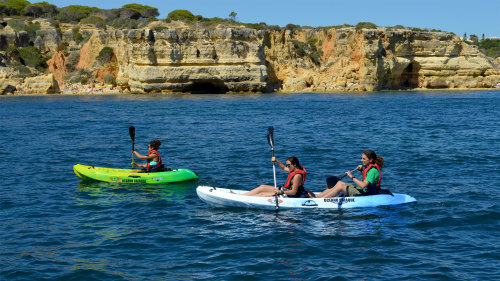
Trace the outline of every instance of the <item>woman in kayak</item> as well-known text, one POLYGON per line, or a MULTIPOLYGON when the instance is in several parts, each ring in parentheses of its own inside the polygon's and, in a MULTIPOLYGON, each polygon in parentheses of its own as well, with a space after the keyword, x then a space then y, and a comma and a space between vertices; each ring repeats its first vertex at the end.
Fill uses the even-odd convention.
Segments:
POLYGON ((357 196, 372 195, 381 193, 380 182, 381 184, 381 170, 385 161, 381 156, 377 156, 373 150, 363 150, 361 161, 363 164, 358 166, 358 170, 362 171, 363 176, 362 180, 357 178, 349 171, 344 173, 351 178, 354 184, 349 184, 339 181, 331 188, 330 187, 317 195, 309 191, 308 194, 311 197, 325 198, 326 197, 335 197, 341 192, 348 197, 357 196))
POLYGON ((136 150, 132 151, 132 153, 136 155, 139 159, 146 159, 148 163, 144 164, 137 164, 134 162, 132 162, 132 166, 144 168, 144 170, 142 171, 153 172, 158 171, 159 168, 163 167, 162 162, 161 156, 157 150, 158 150, 161 144, 161 140, 154 140, 149 143, 148 148, 148 156, 139 154, 136 150))
POLYGON ((287 180, 281 191, 273 186, 267 185, 262 185, 248 192, 243 194, 249 196, 260 196, 264 197, 269 196, 274 196, 276 193, 281 194, 285 194, 289 197, 307 197, 307 193, 305 190, 304 186, 306 174, 307 173, 304 167, 300 165, 299 160, 295 157, 289 157, 286 161, 285 165, 279 161, 274 157, 272 157, 271 161, 277 163, 280 168, 285 171, 289 172, 287 180))

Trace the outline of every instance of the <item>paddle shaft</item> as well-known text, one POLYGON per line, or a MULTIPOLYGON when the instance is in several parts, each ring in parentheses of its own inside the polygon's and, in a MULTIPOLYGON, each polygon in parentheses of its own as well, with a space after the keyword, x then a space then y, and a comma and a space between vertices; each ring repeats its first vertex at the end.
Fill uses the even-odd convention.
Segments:
MULTIPOLYGON (((129 126, 129 134, 132 141, 132 151, 135 151, 135 127, 131 126, 130 128, 129 126)), ((134 153, 132 153, 132 163, 134 163, 135 162, 134 159, 134 153)), ((134 168, 134 165, 132 164, 132 168, 134 168)))
MULTIPOLYGON (((274 159, 274 137, 273 135, 274 129, 272 126, 268 128, 267 136, 268 142, 271 148, 272 156, 274 159)), ((275 191, 277 187, 276 178, 276 173, 275 164, 273 161, 273 169, 274 185, 275 191)), ((275 196, 275 206, 277 212, 279 209, 279 203, 278 194, 276 191, 275 196)))
MULTIPOLYGON (((344 176, 339 177, 333 176, 326 179, 328 189, 329 188, 333 188, 336 184, 339 181, 344 178, 347 174, 342 175, 344 176)), ((357 170, 357 168, 349 172, 351 172, 351 173, 357 170)))

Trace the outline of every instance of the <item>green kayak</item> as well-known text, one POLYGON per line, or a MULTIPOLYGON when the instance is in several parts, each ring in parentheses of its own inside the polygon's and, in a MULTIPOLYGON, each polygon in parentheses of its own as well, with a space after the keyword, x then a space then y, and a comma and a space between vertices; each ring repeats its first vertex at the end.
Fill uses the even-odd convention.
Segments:
POLYGON ((112 182, 132 184, 145 184, 168 183, 188 181, 199 179, 198 178, 197 174, 190 170, 186 169, 176 169, 167 171, 147 173, 137 173, 138 170, 126 169, 120 169, 96 167, 78 164, 73 167, 76 175, 84 181, 95 181, 112 182))

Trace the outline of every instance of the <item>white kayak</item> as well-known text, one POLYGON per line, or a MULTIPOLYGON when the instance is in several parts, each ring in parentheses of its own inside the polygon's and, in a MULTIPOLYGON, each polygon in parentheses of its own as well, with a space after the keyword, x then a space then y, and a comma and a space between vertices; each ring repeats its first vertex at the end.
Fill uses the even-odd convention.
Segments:
MULTIPOLYGON (((417 201, 412 196, 394 193, 393 195, 383 194, 372 195, 368 196, 350 197, 318 198, 292 198, 280 196, 278 198, 279 209, 306 208, 337 209, 342 208, 350 208, 371 207, 403 204, 417 201)), ((249 196, 241 195, 248 190, 239 190, 220 188, 216 188, 208 186, 198 186, 196 190, 199 197, 204 201, 216 207, 239 207, 263 209, 276 209, 276 204, 275 197, 265 197, 249 196)))

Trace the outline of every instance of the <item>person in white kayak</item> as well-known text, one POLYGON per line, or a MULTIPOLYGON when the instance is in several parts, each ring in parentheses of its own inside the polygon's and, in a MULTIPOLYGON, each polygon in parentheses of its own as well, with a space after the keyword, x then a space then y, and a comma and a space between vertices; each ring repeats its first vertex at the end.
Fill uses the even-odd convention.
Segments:
POLYGON ((300 165, 299 160, 295 157, 292 156, 287 159, 285 165, 279 161, 274 157, 272 157, 271 161, 277 163, 280 168, 285 171, 289 172, 289 174, 286 182, 281 191, 273 186, 267 185, 262 185, 248 192, 243 194, 247 196, 260 196, 264 197, 269 196, 274 196, 276 193, 281 194, 285 194, 289 197, 307 197, 307 193, 305 190, 304 186, 306 175, 306 171, 304 167, 300 165))
POLYGON ((351 178, 354 184, 349 184, 338 180, 332 189, 330 186, 319 194, 317 195, 309 191, 308 192, 309 197, 325 198, 326 197, 336 197, 341 191, 346 197, 358 196, 373 195, 383 193, 382 189, 380 188, 381 178, 381 170, 384 164, 384 159, 376 154, 373 150, 364 150, 361 159, 362 164, 357 167, 362 173, 364 178, 359 179, 352 175, 351 171, 345 172, 346 175, 351 178))

